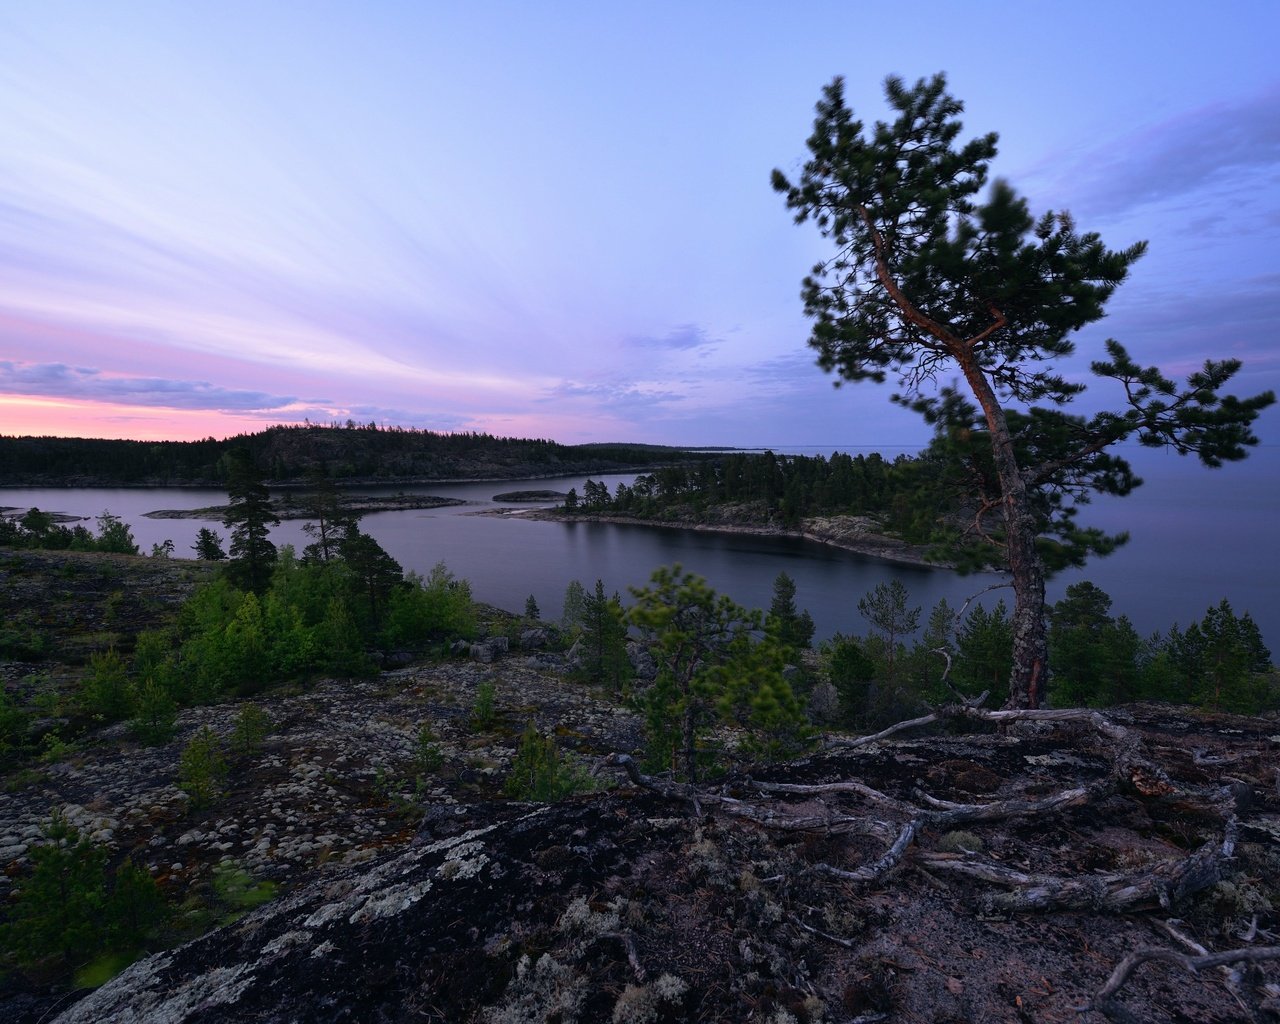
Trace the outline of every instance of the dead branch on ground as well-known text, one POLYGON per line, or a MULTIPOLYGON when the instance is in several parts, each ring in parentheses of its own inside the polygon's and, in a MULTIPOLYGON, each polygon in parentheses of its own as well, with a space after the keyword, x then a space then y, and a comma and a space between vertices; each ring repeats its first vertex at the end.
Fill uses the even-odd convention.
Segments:
MULTIPOLYGON (((860 887, 875 886, 900 867, 912 867, 938 887, 940 874, 977 879, 1008 891, 983 895, 978 902, 980 912, 1003 914, 1082 909, 1116 914, 1157 907, 1169 909, 1224 879, 1237 842, 1239 801, 1232 785, 1192 790, 1174 783, 1151 757, 1139 734, 1093 709, 988 710, 981 707, 985 693, 857 739, 827 739, 825 746, 847 751, 881 742, 896 734, 958 717, 1003 726, 1024 723, 1051 729, 1080 725, 1096 736, 1112 767, 1107 777, 1034 799, 1018 796, 981 803, 960 803, 931 796, 917 785, 907 801, 852 779, 813 784, 776 783, 739 777, 717 789, 645 776, 628 755, 610 755, 602 764, 623 769, 632 783, 672 799, 693 801, 695 807, 773 830, 841 835, 855 833, 871 836, 888 846, 881 856, 850 870, 824 862, 808 865, 806 871, 860 887), (1141 871, 1072 876, 1023 871, 972 855, 914 849, 926 830, 950 830, 964 824, 1045 818, 1103 800, 1121 791, 1136 799, 1176 800, 1223 822, 1221 837, 1204 843, 1187 855, 1141 871), (774 799, 815 799, 824 809, 816 813, 793 811, 774 799), (862 801, 864 811, 825 810, 826 799, 862 801), (884 813, 901 818, 897 824, 877 817, 884 813)), ((1134 1019, 1115 997, 1136 969, 1147 960, 1159 960, 1190 970, 1280 959, 1280 946, 1261 947, 1212 953, 1173 930, 1195 956, 1162 949, 1139 949, 1125 958, 1083 1012, 1093 1010, 1116 1022, 1134 1019)), ((1227 985, 1244 1010, 1248 1003, 1236 972, 1228 972, 1227 985)), ((797 920, 803 930, 841 944, 848 942, 797 920)), ((1230 758, 1195 757, 1197 767, 1230 763, 1230 758)))
POLYGON ((1280 946, 1242 948, 1195 956, 1178 953, 1172 950, 1152 947, 1138 949, 1124 958, 1089 1004, 1078 1008, 1081 1013, 1092 1011, 1102 1013, 1107 1019, 1122 1024, 1129 1024, 1138 1020, 1116 1000, 1116 996, 1139 966, 1147 961, 1161 961, 1196 974, 1201 969, 1244 963, 1254 963, 1280 959, 1280 946))

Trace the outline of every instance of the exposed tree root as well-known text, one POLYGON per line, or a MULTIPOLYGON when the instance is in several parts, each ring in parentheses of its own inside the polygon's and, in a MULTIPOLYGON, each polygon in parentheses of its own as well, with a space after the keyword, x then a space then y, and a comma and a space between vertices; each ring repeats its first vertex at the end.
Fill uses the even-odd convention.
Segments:
MULTIPOLYGON (((1116 996, 1138 967, 1147 961, 1161 961, 1194 973, 1201 969, 1243 963, 1254 963, 1280 959, 1280 946, 1245 948, 1194 956, 1160 948, 1142 948, 1131 953, 1118 964, 1105 984, 1095 995, 1090 1004, 1079 1008, 1081 1013, 1092 1011, 1103 1014, 1107 1019, 1125 1024, 1139 1020, 1116 1000, 1116 996)), ((1261 1019, 1256 1015, 1266 1008, 1260 1005, 1250 1008, 1252 1019, 1261 1019)))
MULTIPOLYGON (((812 863, 806 871, 861 888, 876 886, 898 869, 914 868, 936 888, 948 887, 939 875, 979 880, 1007 890, 978 896, 979 913, 1004 915, 1067 910, 1118 914, 1147 909, 1176 907, 1224 879, 1237 842, 1239 823, 1236 814, 1248 801, 1248 786, 1234 785, 1190 789, 1176 784, 1152 758, 1138 733, 1091 709, 985 710, 976 701, 954 704, 856 740, 829 740, 825 746, 846 751, 873 744, 905 731, 956 718, 1006 725, 1029 723, 1050 728, 1081 725, 1095 735, 1112 769, 1104 778, 1038 798, 1018 796, 977 804, 940 799, 916 787, 908 801, 851 778, 816 784, 778 783, 739 778, 718 789, 692 786, 643 775, 627 755, 611 755, 604 763, 624 770, 633 783, 671 799, 692 800, 698 811, 749 821, 769 830, 837 835, 863 834, 887 845, 882 855, 852 869, 825 862, 812 863), (1047 819, 1119 794, 1185 822, 1222 822, 1221 838, 1206 842, 1188 855, 1138 871, 1055 875, 1016 868, 971 854, 923 850, 915 847, 923 836, 969 824, 1047 819), (861 802, 863 810, 824 808, 826 799, 861 802), (785 799, 808 800, 809 807, 792 811, 785 799)), ((1165 929, 1192 952, 1185 954, 1163 949, 1140 949, 1124 959, 1084 1011, 1095 1011, 1114 1021, 1136 1020, 1115 998, 1137 967, 1148 960, 1160 960, 1190 970, 1280 958, 1280 947, 1272 946, 1212 953, 1169 925, 1165 929)), ((1241 1009, 1256 1020, 1269 1006, 1245 995, 1238 972, 1227 972, 1226 982, 1241 1009)), ((788 915, 801 930, 850 949, 854 944, 788 915)), ((1200 769, 1231 762, 1229 757, 1203 757, 1198 750, 1193 762, 1200 769)), ((764 881, 786 881, 779 875, 764 881)))
POLYGON ((1206 844, 1185 859, 1160 865, 1150 871, 1140 873, 1100 875, 1083 879, 1067 878, 1025 873, 998 864, 962 858, 955 855, 920 852, 916 858, 932 870, 964 875, 1019 890, 1008 894, 989 896, 983 900, 984 910, 997 913, 1081 909, 1121 912, 1141 907, 1169 907, 1217 883, 1222 877, 1222 865, 1234 849, 1237 824, 1231 818, 1223 842, 1206 844))
POLYGON ((902 859, 909 845, 915 837, 919 826, 913 819, 902 828, 896 840, 883 857, 868 865, 864 865, 852 871, 847 871, 825 863, 820 863, 813 866, 814 871, 857 884, 874 884, 895 868, 902 859))
POLYGON ((875 734, 857 738, 831 737, 825 738, 824 745, 831 749, 853 749, 884 740, 900 732, 925 726, 942 720, 943 716, 939 712, 934 712, 918 718, 897 723, 875 734))
POLYGON ((597 940, 611 940, 619 942, 624 948, 630 966, 637 981, 641 983, 645 981, 647 973, 640 959, 634 936, 630 931, 608 931, 597 934, 597 940))

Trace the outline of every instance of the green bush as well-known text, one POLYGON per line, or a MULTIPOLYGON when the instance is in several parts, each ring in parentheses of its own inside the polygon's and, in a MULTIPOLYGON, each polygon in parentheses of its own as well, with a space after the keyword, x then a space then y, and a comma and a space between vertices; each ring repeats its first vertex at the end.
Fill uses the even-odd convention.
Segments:
POLYGON ((149 677, 135 692, 134 700, 135 714, 130 725, 136 738, 145 745, 156 745, 167 742, 173 736, 177 711, 176 704, 165 688, 149 677))
POLYGON ((864 648, 865 641, 860 638, 837 633, 822 648, 823 657, 830 681, 837 691, 842 715, 849 721, 861 721, 867 716, 873 704, 874 690, 873 682, 876 676, 876 664, 864 648))
POLYGON ((361 677, 370 675, 375 668, 364 648, 364 643, 358 626, 345 600, 336 595, 329 602, 323 619, 315 631, 317 648, 321 653, 319 657, 319 667, 324 671, 341 677, 361 677))
POLYGON ((230 746, 233 753, 238 756, 245 757, 255 754, 261 749, 263 742, 272 729, 273 724, 269 716, 255 704, 247 703, 242 706, 237 715, 230 738, 230 746))
POLYGON ((739 726, 746 733, 737 751, 755 761, 770 763, 796 756, 808 746, 812 734, 803 707, 783 673, 783 661, 791 649, 770 636, 743 653, 732 664, 721 669, 719 710, 722 718, 739 726))
POLYGON ((429 723, 423 723, 416 736, 413 759, 413 771, 418 778, 436 773, 443 766, 444 760, 443 751, 429 723))
POLYGON ((5 946, 19 963, 29 965, 57 958, 77 963, 92 954, 134 949, 142 943, 165 915, 164 903, 154 882, 148 873, 127 861, 109 878, 106 849, 83 835, 57 811, 42 829, 46 843, 31 848, 33 870, 30 876, 20 882, 4 934, 5 946))
POLYGON ((419 646, 437 644, 460 638, 469 639, 476 635, 476 618, 469 582, 455 578, 443 563, 438 563, 425 580, 412 573, 406 577, 406 585, 396 588, 391 595, 383 639, 392 646, 419 646))
POLYGON ((17 616, 0 626, 0 658, 22 661, 38 661, 43 659, 47 652, 46 636, 37 628, 22 621, 25 616, 20 612, 17 616))
POLYGON ((26 713, 19 707, 15 705, 2 686, 0 686, 0 769, 4 769, 22 748, 27 736, 28 722, 26 713))
POLYGON ((227 767, 216 736, 208 726, 204 726, 189 742, 180 755, 178 775, 178 787, 188 795, 192 809, 202 809, 210 806, 222 796, 227 772, 227 767))
POLYGON ((219 900, 234 911, 241 912, 253 909, 271 900, 276 895, 277 885, 271 881, 254 879, 247 871, 233 863, 224 863, 215 869, 213 879, 213 888, 219 900))
POLYGON ((179 671, 176 654, 179 644, 174 631, 170 629, 140 631, 136 638, 131 665, 131 674, 135 681, 143 682, 149 679, 164 689, 177 704, 190 703, 190 696, 182 675, 179 671))
POLYGON ((558 800, 577 792, 589 791, 595 787, 591 777, 563 760, 553 737, 541 735, 531 721, 522 735, 511 772, 504 786, 504 792, 515 799, 548 802, 558 800))
POLYGON ((472 710, 471 718, 474 726, 481 729, 491 728, 497 720, 495 687, 491 680, 484 680, 479 684, 472 710))
POLYGON ((120 721, 130 716, 133 709, 133 696, 124 662, 113 648, 104 653, 90 655, 89 672, 81 683, 81 701, 86 711, 98 718, 110 722, 120 721))
POLYGON ((98 535, 94 547, 97 551, 135 555, 139 554, 139 549, 133 537, 130 526, 108 511, 104 511, 97 519, 98 535))
POLYGON ((223 662, 226 681, 243 693, 256 692, 271 681, 270 638, 261 601, 254 592, 246 592, 231 622, 224 628, 223 643, 217 648, 223 662))
POLYGON ((263 603, 263 628, 266 635, 268 682, 277 679, 290 679, 306 676, 317 663, 314 633, 305 626, 301 612, 297 607, 289 604, 273 591, 268 593, 263 603))

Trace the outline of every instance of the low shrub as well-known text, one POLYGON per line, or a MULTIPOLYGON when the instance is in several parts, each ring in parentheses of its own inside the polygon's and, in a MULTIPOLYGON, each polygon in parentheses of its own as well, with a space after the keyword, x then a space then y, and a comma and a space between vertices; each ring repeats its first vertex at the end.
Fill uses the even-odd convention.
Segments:
POLYGON ((595 788, 594 780, 585 771, 563 760, 553 737, 541 735, 531 722, 522 735, 510 775, 503 788, 506 794, 516 799, 549 802, 558 800, 578 792, 590 791, 595 788))
POLYGON ((178 787, 188 795, 192 809, 208 808, 222 796, 227 770, 217 737, 209 727, 205 725, 189 742, 180 755, 178 775, 178 787))

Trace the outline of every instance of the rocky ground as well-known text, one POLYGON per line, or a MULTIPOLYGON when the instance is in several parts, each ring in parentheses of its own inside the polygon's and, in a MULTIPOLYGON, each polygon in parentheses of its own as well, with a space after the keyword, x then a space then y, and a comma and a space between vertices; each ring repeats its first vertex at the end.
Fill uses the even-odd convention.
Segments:
MULTIPOLYGON (((528 665, 525 656, 508 656, 499 668, 469 660, 399 669, 371 681, 323 680, 304 693, 260 697, 254 701, 272 723, 260 751, 231 759, 225 794, 207 809, 197 810, 177 785, 179 755, 186 742, 206 725, 227 744, 243 701, 182 711, 174 739, 161 747, 144 747, 130 739, 125 724, 101 731, 58 759, 13 775, 0 803, 0 900, 7 896, 28 865, 30 845, 41 842, 41 825, 55 811, 121 858, 128 856, 148 869, 174 904, 208 891, 217 870, 237 869, 289 891, 317 869, 365 863, 412 840, 424 821, 470 820, 476 805, 498 800, 521 731, 530 723, 555 736, 568 757, 598 757, 601 751, 634 749, 640 736, 635 714, 528 665), (421 727, 430 727, 443 763, 425 776, 414 761, 421 727), (478 688, 487 681, 494 688, 497 719, 483 730, 471 723, 478 688)), ((32 1008, 43 1014, 43 1000, 28 992, 32 1008)))
MULTIPOLYGON (((620 757, 641 744, 641 721, 612 695, 568 680, 563 656, 488 643, 446 661, 411 663, 367 681, 318 680, 309 688, 253 698, 272 723, 260 749, 232 756, 224 794, 201 810, 175 785, 181 748, 204 726, 229 738, 245 702, 184 710, 172 741, 142 747, 120 726, 94 731, 9 773, 0 789, 0 900, 19 887, 47 816, 57 810, 111 851, 150 870, 176 912, 168 947, 98 989, 70 991, 37 971, 0 978, 0 1020, 88 1022, 601 1022, 752 1021, 769 1024, 1103 1020, 1087 1008, 1116 966, 1139 947, 1181 954, 1280 945, 1280 716, 1241 718, 1152 705, 1116 709, 1108 719, 996 728, 990 722, 951 720, 851 748, 841 737, 803 761, 719 778, 696 792, 628 773, 620 757), (520 733, 530 721, 609 788, 545 806, 502 796, 520 733), (245 915, 218 910, 217 879, 231 872, 274 887, 274 899, 245 915), (424 724, 438 743, 439 763, 424 769, 416 751, 424 724), (493 687, 495 720, 476 722, 477 696, 493 687)), ((26 609, 77 657, 177 602, 208 567, 184 562, 38 554, 0 564, 0 600, 11 619, 26 609)), ((1280 1021, 1280 961, 1190 972, 1166 962, 1143 963, 1119 992, 1112 1019, 1187 1022, 1280 1021)), ((75 658, 54 664, 0 663, 11 694, 42 672, 73 671, 75 658)))
POLYGON ((138 631, 152 627, 172 616, 198 583, 212 578, 216 564, 191 560, 63 551, 0 550, 0 679, 14 680, 31 672, 27 663, 38 660, 37 671, 59 673, 60 667, 82 663, 91 654, 113 648, 130 651, 138 631))
MULTIPOLYGON (((640 730, 633 714, 519 654, 489 665, 466 661, 410 666, 366 683, 324 681, 308 692, 262 699, 274 728, 261 753, 234 766, 227 796, 206 811, 193 811, 173 783, 180 744, 203 724, 225 735, 238 709, 234 704, 184 712, 180 736, 163 748, 143 749, 115 732, 0 799, 0 857, 16 877, 44 816, 57 807, 104 843, 145 863, 172 897, 199 891, 221 863, 279 883, 274 901, 212 934, 144 961, 63 1012, 64 1021, 757 1021, 1072 1021, 1125 955, 1142 945, 1184 950, 1177 935, 1214 949, 1266 943, 1280 927, 1280 721, 1176 714, 1160 706, 1126 709, 1117 715, 1179 790, 1115 791, 1096 802, 1030 818, 920 830, 898 867, 870 885, 827 873, 824 864, 848 873, 879 860, 906 807, 930 798, 964 806, 1047 795, 1106 779, 1113 764, 1087 729, 1005 736, 988 729, 892 739, 717 783, 701 803, 632 786, 615 770, 619 787, 543 807, 499 796, 519 732, 530 719, 589 764, 636 746, 640 730), (1237 847, 1222 880, 1197 894, 1110 912, 1101 906, 1117 877, 1143 877, 1223 840, 1223 821, 1184 793, 1210 793, 1232 785, 1239 819, 1237 847), (1021 872, 1097 880, 1097 905, 1028 913, 1001 905, 1007 888, 948 870, 971 861, 1021 872), (415 734, 424 722, 440 737, 445 762, 423 786, 412 783, 415 734), (495 685, 499 722, 477 729, 469 711, 484 680, 495 685), (863 791, 769 792, 769 784, 819 785, 853 780, 863 791), (768 816, 809 818, 803 827, 768 823, 768 816)), ((1121 996, 1137 1020, 1203 1022, 1249 1020, 1225 973, 1209 970, 1197 976, 1158 964, 1143 967, 1121 996)), ((9 993, 5 1020, 49 1019, 50 997, 20 984, 9 993)), ((1280 998, 1280 969, 1258 966, 1241 984, 1259 1000, 1280 998)))

